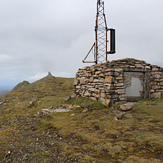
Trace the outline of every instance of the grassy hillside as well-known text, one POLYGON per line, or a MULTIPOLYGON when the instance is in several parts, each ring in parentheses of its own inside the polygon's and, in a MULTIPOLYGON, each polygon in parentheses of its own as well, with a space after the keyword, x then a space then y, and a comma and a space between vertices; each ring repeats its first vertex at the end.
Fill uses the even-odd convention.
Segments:
POLYGON ((0 98, 0 162, 45 162, 49 163, 60 162, 91 162, 104 163, 108 162, 141 163, 152 163, 163 162, 163 98, 152 101, 140 101, 134 105, 133 109, 127 112, 122 112, 119 105, 112 106, 111 108, 105 107, 101 104, 84 98, 72 98, 69 102, 64 102, 63 98, 72 94, 73 84, 73 79, 50 77, 46 77, 31 84, 21 84, 8 94, 0 98), (72 111, 64 113, 53 113, 46 115, 38 114, 42 109, 64 105, 80 105, 79 109, 72 107, 72 111), (83 102, 90 102, 85 106, 81 105, 83 102), (122 118, 117 118, 119 114, 123 114, 122 118))

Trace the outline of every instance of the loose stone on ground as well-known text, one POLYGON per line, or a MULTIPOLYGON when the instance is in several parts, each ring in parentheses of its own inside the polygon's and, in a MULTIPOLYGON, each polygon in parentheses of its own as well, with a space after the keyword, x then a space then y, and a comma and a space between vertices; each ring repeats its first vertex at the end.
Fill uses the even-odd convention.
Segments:
POLYGON ((47 115, 51 113, 62 112, 69 112, 76 108, 80 108, 80 106, 78 105, 63 105, 60 107, 51 107, 46 109, 42 109, 39 113, 38 111, 38 114, 43 115, 47 115))
POLYGON ((120 107, 122 111, 126 111, 131 110, 134 105, 135 104, 130 102, 122 105, 120 105, 120 107))

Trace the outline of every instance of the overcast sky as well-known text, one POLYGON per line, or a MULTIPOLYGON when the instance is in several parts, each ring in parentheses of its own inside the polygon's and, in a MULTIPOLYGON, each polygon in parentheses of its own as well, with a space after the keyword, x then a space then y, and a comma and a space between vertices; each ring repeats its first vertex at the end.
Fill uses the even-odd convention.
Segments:
MULTIPOLYGON (((94 41, 94 31, 96 12, 96 0, 0 0, 0 89, 13 88, 16 84, 25 80, 32 82, 45 76, 50 71, 54 76, 67 77, 74 77, 78 69, 88 65, 88 64, 81 63, 94 41)), ((144 60, 149 63, 163 66, 163 0, 104 0, 105 4, 105 11, 108 27, 116 28, 116 48, 117 54, 109 56, 109 60, 112 60, 124 58, 134 58, 144 60)))

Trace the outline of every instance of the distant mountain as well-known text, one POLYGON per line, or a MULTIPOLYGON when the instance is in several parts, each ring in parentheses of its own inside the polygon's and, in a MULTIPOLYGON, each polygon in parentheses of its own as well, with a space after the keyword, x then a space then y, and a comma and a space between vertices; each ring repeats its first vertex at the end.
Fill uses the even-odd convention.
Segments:
POLYGON ((10 92, 10 90, 0 90, 0 96, 2 96, 10 92))
POLYGON ((46 97, 46 96, 51 97, 57 96, 58 97, 59 95, 65 97, 72 93, 73 91, 73 78, 67 78, 55 77, 53 76, 49 73, 47 76, 41 79, 36 81, 33 83, 29 83, 28 81, 24 81, 16 85, 9 93, 2 97, 1 97, 0 101, 4 101, 4 100, 9 103, 11 103, 12 100, 12 106, 14 102, 16 104, 18 104, 16 103, 28 101, 32 99, 38 99, 46 97))

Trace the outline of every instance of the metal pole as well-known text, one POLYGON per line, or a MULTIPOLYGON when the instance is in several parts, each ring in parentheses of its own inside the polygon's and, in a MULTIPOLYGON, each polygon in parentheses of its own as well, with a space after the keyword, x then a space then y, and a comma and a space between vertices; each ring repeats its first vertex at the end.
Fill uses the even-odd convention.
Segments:
POLYGON ((98 5, 100 2, 100 0, 98 0, 97 3, 97 10, 96 19, 95 32, 95 48, 96 46, 95 50, 96 64, 98 63, 98 32, 97 34, 98 28, 98 17, 99 13, 98 9, 98 5))

